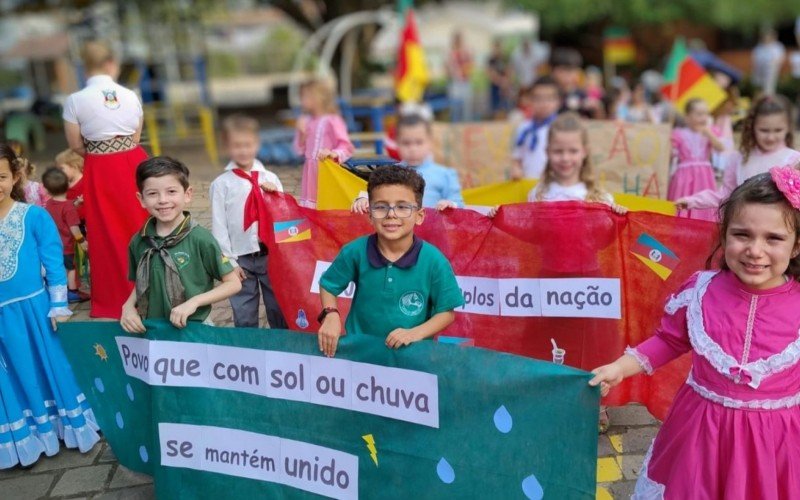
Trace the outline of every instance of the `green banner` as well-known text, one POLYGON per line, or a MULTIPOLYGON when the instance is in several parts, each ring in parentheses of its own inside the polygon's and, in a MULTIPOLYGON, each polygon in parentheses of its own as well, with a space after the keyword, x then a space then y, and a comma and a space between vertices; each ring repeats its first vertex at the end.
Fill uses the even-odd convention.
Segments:
POLYGON ((153 475, 158 498, 304 498, 319 495, 337 498, 591 498, 595 496, 598 390, 588 387, 589 374, 572 368, 477 348, 422 342, 393 352, 381 340, 367 335, 342 337, 336 359, 321 357, 315 336, 275 330, 216 328, 193 323, 180 331, 165 322, 149 322, 146 338, 125 334, 116 323, 93 322, 60 324, 59 333, 75 373, 116 456, 128 468, 153 475))

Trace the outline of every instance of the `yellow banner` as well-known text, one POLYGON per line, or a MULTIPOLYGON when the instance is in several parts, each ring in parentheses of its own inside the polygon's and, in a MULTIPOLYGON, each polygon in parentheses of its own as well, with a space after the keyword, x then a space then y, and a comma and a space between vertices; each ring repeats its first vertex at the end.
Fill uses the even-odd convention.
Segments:
MULTIPOLYGON (((330 159, 319 162, 319 182, 317 206, 318 210, 346 210, 350 208, 353 202, 362 191, 366 191, 367 182, 330 159)), ((526 202, 528 193, 535 185, 537 181, 528 179, 519 181, 506 181, 463 190, 463 195, 466 205, 475 206, 492 206, 506 204, 526 202)), ((633 211, 646 211, 672 215, 676 213, 674 204, 668 201, 622 193, 614 194, 615 201, 633 211)))

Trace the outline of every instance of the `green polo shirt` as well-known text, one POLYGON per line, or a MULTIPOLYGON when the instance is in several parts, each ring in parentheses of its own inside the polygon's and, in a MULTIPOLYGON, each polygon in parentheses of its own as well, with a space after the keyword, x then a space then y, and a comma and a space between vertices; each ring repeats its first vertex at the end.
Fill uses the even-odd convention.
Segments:
POLYGON ((436 247, 415 237, 411 249, 394 263, 388 261, 377 249, 377 238, 375 234, 356 239, 344 246, 332 264, 320 277, 320 286, 334 295, 339 295, 352 280, 357 285, 345 326, 347 333, 370 334, 384 338, 396 328, 412 328, 422 324, 436 314, 454 309, 464 304, 464 299, 448 260, 436 247))
MULTIPOLYGON (((217 242, 210 232, 203 227, 195 226, 185 238, 176 245, 168 250, 179 271, 181 281, 184 287, 187 299, 206 292, 213 289, 215 280, 221 280, 223 276, 233 271, 233 266, 223 254, 217 242)), ((148 292, 149 305, 147 318, 169 318, 171 309, 166 290, 165 265, 160 257, 155 255, 151 258, 150 281, 148 292)), ((148 244, 142 235, 155 236, 158 241, 164 239, 156 234, 154 219, 150 218, 142 230, 133 237, 129 246, 129 279, 135 282, 137 265, 142 255, 148 249, 148 244)), ((198 308, 188 319, 195 321, 205 321, 211 310, 211 305, 198 308)))

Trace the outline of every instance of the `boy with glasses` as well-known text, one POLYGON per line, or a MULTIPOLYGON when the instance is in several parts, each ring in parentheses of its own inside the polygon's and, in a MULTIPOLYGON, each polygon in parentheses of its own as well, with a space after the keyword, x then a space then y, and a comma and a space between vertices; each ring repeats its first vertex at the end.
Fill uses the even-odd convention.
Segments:
POLYGON ((429 338, 440 332, 455 320, 454 309, 464 304, 464 299, 448 260, 437 248, 413 235, 415 226, 422 224, 425 215, 421 205, 426 182, 412 168, 397 166, 382 167, 371 174, 368 184, 370 220, 376 233, 359 238, 344 246, 332 264, 320 279, 320 293, 323 309, 317 320, 322 324, 319 331, 319 348, 326 356, 333 357, 343 328, 337 307, 337 296, 353 281, 357 286, 345 327, 349 334, 369 334, 385 338, 387 347, 398 348, 419 340, 429 338))

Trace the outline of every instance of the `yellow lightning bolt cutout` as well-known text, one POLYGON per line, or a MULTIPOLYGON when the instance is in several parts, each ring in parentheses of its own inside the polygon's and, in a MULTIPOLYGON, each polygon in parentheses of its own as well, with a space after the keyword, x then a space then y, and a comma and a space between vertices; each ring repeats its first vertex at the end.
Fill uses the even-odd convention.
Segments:
POLYGON ((98 343, 97 343, 93 345, 95 352, 95 353, 101 360, 106 361, 107 361, 108 357, 106 351, 102 345, 98 343))
POLYGON ((362 435, 362 439, 367 443, 367 447, 370 452, 371 457, 377 468, 378 465, 377 451, 374 438, 372 434, 362 435))

